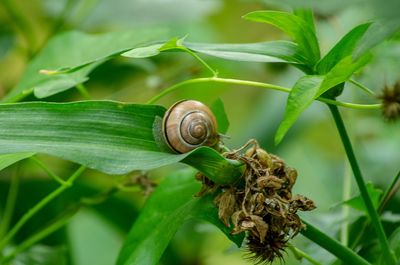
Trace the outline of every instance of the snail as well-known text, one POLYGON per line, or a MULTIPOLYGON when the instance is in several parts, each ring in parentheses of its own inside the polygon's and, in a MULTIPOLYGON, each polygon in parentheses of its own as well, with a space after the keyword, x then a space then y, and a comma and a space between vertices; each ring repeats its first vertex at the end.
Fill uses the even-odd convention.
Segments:
POLYGON ((219 135, 217 131, 217 124, 215 116, 209 108, 201 102, 193 100, 184 100, 176 103, 167 110, 162 122, 162 131, 164 139, 168 146, 177 153, 186 153, 200 146, 215 146, 219 141, 219 135))

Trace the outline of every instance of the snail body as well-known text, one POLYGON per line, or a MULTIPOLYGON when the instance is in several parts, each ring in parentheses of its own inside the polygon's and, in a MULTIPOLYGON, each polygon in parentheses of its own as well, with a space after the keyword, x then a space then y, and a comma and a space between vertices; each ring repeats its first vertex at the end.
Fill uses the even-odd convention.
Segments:
POLYGON ((213 146, 218 143, 219 137, 217 130, 217 124, 215 116, 209 108, 201 102, 193 100, 184 100, 176 103, 169 108, 163 119, 162 128, 164 139, 168 146, 174 151, 178 153, 186 153, 200 146, 213 146))

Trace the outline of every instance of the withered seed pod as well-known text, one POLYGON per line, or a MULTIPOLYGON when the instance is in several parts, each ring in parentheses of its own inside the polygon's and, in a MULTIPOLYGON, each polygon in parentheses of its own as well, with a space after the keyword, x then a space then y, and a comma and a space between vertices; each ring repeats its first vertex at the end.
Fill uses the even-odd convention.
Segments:
POLYGON ((184 100, 176 103, 169 108, 164 117, 162 124, 163 136, 168 146, 177 153, 186 153, 200 146, 213 146, 218 143, 219 137, 217 130, 217 124, 215 116, 209 108, 201 102, 193 100, 184 100))

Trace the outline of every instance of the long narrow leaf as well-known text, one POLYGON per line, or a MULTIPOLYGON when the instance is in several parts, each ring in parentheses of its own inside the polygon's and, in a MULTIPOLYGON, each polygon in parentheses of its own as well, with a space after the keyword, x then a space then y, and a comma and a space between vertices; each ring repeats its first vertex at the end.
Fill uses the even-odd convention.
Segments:
POLYGON ((153 128, 156 120, 163 116, 165 110, 162 106, 129 104, 107 101, 84 101, 72 103, 48 103, 38 102, 0 105, 0 154, 10 154, 27 152, 48 154, 78 163, 111 174, 124 174, 134 170, 147 170, 182 161, 193 166, 218 182, 227 182, 238 173, 238 168, 211 148, 203 147, 186 154, 172 154, 162 149, 158 138, 153 128))

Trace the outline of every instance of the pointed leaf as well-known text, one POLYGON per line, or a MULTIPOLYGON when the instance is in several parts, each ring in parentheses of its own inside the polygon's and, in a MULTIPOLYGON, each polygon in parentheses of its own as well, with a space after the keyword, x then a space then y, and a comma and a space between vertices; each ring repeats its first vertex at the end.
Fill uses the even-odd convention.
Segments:
POLYGON ((275 144, 279 144, 288 130, 294 123, 300 115, 312 102, 319 89, 320 86, 323 80, 323 76, 304 76, 298 80, 294 86, 289 94, 283 120, 280 125, 276 133, 275 138, 275 144))
POLYGON ((246 14, 244 17, 245 19, 253 21, 267 23, 276 26, 287 34, 298 44, 301 51, 308 60, 308 65, 312 66, 319 60, 320 56, 319 46, 313 27, 308 23, 298 16, 290 13, 277 11, 257 11, 246 14))
MULTIPOLYGON (((400 20, 397 14, 396 17, 388 18, 381 18, 374 22, 369 28, 363 37, 358 43, 357 47, 353 54, 354 59, 358 59, 371 49, 380 43, 394 35, 395 33, 400 31, 400 20)), ((393 3, 397 2, 397 6, 399 6, 398 1, 392 1, 393 3)))
MULTIPOLYGON (((223 228, 222 222, 215 223, 216 218, 218 220, 216 207, 212 203, 212 199, 209 195, 201 198, 192 196, 200 190, 200 183, 194 180, 194 171, 180 171, 171 176, 167 177, 157 188, 146 203, 143 210, 131 229, 118 257, 117 265, 124 265, 137 264, 150 265, 157 264, 162 254, 168 245, 173 236, 182 224, 187 220, 192 217, 204 219, 217 225, 218 227, 223 228)), ((239 245, 243 239, 243 235, 233 237, 227 232, 225 232, 228 237, 239 245)), ((228 230, 224 227, 224 231, 228 230)))
POLYGON ((354 28, 343 37, 318 63, 316 67, 319 74, 325 74, 331 70, 338 62, 352 54, 357 44, 367 30, 371 23, 366 23, 358 26, 354 28))
POLYGON ((0 155, 0 171, 9 166, 17 162, 30 157, 34 155, 34 153, 15 153, 17 154, 12 154, 0 155))
POLYGON ((277 144, 281 141, 288 130, 290 128, 300 115, 312 102, 330 89, 348 80, 352 75, 355 72, 365 65, 370 60, 370 56, 366 55, 355 62, 353 62, 351 56, 346 57, 338 63, 324 76, 305 76, 299 79, 290 92, 288 98, 283 120, 280 125, 275 136, 275 144, 277 144))
POLYGON ((119 32, 115 32, 97 35, 91 35, 75 31, 61 34, 52 38, 46 46, 34 59, 28 66, 17 86, 2 100, 6 102, 14 102, 33 90, 37 97, 43 98, 66 90, 74 86, 87 80, 87 76, 98 64, 114 55, 135 47, 145 46, 157 40, 163 39, 165 34, 165 30, 144 31, 146 30, 134 30, 136 31, 119 32), (39 74, 40 70, 52 70, 51 73, 58 69, 62 74, 39 74))
POLYGON ((165 110, 162 106, 129 104, 107 101, 83 101, 71 103, 49 103, 37 102, 0 105, 0 154, 11 154, 27 152, 44 153, 82 164, 109 174, 124 174, 134 170, 147 170, 181 161, 198 169, 217 182, 227 182, 231 181, 240 174, 239 169, 242 165, 226 159, 214 150, 207 147, 202 147, 185 154, 173 154, 165 151, 157 133, 162 133, 153 129, 156 120, 163 116, 165 110))

